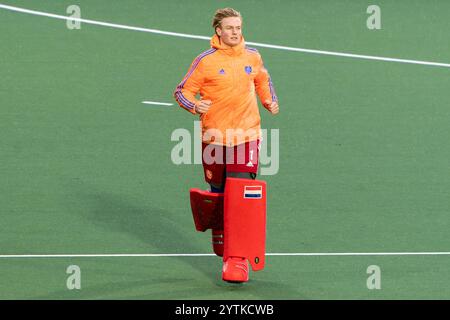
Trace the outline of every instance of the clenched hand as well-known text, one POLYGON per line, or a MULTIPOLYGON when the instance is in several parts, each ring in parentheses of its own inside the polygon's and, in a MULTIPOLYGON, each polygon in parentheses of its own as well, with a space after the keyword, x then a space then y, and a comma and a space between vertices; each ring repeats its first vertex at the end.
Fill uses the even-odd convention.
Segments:
POLYGON ((266 100, 264 104, 264 105, 269 111, 270 112, 274 115, 278 114, 279 110, 279 107, 277 102, 273 102, 270 100, 266 100))
POLYGON ((195 109, 196 113, 198 113, 202 114, 207 112, 211 106, 211 101, 209 100, 199 100, 201 101, 197 101, 195 105, 195 109))

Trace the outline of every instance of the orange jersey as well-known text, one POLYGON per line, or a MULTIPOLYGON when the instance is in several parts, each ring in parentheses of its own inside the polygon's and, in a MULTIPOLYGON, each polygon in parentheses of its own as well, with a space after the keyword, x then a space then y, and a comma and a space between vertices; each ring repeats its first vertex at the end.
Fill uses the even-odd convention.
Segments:
POLYGON ((222 44, 218 36, 214 35, 211 40, 211 49, 204 52, 196 57, 186 75, 174 92, 175 98, 179 105, 195 115, 195 105, 198 100, 195 95, 200 94, 202 100, 211 100, 211 106, 208 111, 200 116, 202 131, 203 142, 229 146, 233 146, 243 143, 256 140, 261 138, 260 125, 260 116, 256 96, 257 94, 262 102, 267 101, 278 101, 269 75, 263 64, 262 58, 256 49, 246 47, 243 38, 240 44, 234 47, 229 47, 222 44))

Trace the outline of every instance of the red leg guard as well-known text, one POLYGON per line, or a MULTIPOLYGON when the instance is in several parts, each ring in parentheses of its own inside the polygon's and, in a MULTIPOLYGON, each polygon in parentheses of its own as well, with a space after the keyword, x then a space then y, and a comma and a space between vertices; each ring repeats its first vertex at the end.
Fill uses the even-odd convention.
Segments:
POLYGON ((196 229, 203 232, 208 229, 223 230, 223 194, 217 193, 213 193, 206 191, 198 189, 190 189, 190 200, 193 217, 196 229))
POLYGON ((248 259, 254 271, 263 270, 265 262, 266 213, 266 184, 264 181, 256 180, 233 178, 228 177, 225 185, 224 208, 224 252, 223 261, 227 261, 228 257, 239 257, 248 259))

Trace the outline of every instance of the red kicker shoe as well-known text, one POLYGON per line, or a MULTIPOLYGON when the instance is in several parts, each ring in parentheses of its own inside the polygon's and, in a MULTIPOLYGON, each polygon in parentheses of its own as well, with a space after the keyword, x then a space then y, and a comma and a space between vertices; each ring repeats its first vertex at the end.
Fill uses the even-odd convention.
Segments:
POLYGON ((222 279, 225 281, 239 283, 243 282, 247 282, 249 279, 248 264, 247 259, 238 257, 230 257, 224 262, 223 266, 222 275, 222 279))
POLYGON ((213 228, 212 233, 212 244, 214 252, 216 255, 221 257, 223 256, 224 248, 224 235, 223 230, 214 230, 213 228))

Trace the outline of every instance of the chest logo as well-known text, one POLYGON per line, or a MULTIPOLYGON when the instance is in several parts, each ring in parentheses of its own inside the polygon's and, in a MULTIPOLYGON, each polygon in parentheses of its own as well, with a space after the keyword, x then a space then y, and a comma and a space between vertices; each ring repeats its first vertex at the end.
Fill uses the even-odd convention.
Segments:
POLYGON ((252 70, 252 67, 250 66, 245 66, 245 68, 244 68, 246 73, 249 74, 251 74, 252 70))
POLYGON ((219 74, 224 75, 225 74, 225 70, 223 69, 222 68, 219 72, 219 74))

